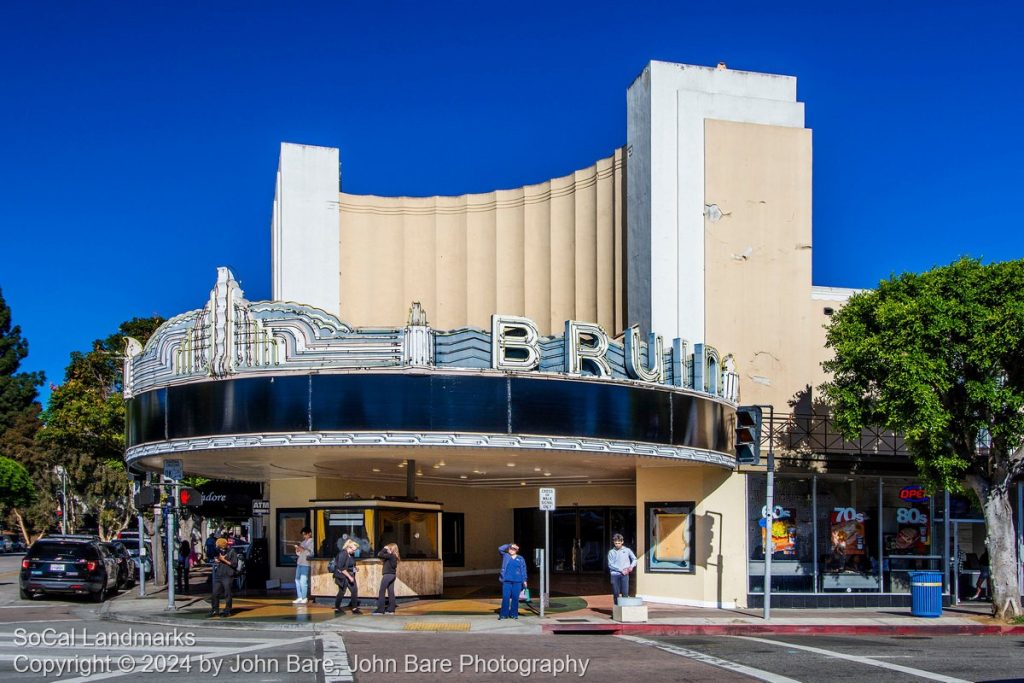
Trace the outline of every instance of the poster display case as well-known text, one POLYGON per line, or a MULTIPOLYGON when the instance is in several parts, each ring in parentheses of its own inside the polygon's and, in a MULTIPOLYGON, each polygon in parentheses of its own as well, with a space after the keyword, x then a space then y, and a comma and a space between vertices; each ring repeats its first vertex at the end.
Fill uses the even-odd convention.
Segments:
POLYGON ((647 536, 647 546, 650 550, 644 555, 646 559, 646 571, 650 573, 693 573, 693 516, 694 502, 679 502, 645 503, 647 536))

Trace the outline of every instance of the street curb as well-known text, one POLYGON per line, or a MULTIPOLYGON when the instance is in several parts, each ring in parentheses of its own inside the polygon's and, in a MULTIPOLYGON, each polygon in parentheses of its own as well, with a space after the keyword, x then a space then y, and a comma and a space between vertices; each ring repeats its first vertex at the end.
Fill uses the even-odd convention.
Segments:
POLYGON ((1024 636, 1024 625, 998 625, 936 624, 932 625, 892 624, 777 624, 699 624, 690 625, 668 624, 631 624, 609 623, 605 624, 546 624, 542 626, 543 632, 558 635, 592 635, 705 636, 766 635, 865 635, 904 636, 908 635, 941 636, 973 635, 978 636, 1024 636))

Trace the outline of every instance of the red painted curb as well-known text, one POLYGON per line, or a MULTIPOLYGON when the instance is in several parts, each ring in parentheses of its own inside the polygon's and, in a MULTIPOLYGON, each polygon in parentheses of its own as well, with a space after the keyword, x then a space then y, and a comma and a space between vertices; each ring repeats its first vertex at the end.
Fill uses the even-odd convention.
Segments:
POLYGON ((961 635, 977 635, 1024 636, 1024 625, 926 625, 864 625, 822 624, 792 625, 750 624, 710 624, 698 625, 594 623, 588 624, 544 624, 541 629, 546 633, 563 634, 674 636, 701 635, 920 635, 940 636, 961 635))

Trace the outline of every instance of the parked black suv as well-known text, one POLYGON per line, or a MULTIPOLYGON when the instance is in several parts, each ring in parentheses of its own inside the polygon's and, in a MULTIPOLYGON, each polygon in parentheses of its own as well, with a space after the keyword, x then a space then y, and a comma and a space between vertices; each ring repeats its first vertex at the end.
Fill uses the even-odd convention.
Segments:
POLYGON ((129 552, 123 542, 120 541, 104 542, 103 546, 114 556, 117 561, 117 585, 118 589, 127 589, 133 587, 137 583, 138 566, 135 559, 129 552))
POLYGON ((117 590, 118 574, 117 560, 103 545, 97 537, 66 535, 55 535, 41 538, 32 544, 22 561, 19 586, 21 599, 30 599, 36 594, 84 594, 101 603, 109 593, 117 590))

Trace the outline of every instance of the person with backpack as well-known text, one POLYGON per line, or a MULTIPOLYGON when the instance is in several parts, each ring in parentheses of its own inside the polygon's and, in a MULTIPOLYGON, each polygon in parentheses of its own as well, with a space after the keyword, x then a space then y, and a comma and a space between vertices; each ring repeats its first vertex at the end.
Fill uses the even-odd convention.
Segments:
POLYGON ((527 578, 527 568, 525 560, 518 554, 519 548, 515 543, 502 545, 498 549, 502 557, 502 565, 499 578, 502 584, 502 601, 498 619, 518 619, 519 608, 518 603, 520 593, 525 585, 527 578))
POLYGON ((337 616, 345 613, 341 606, 346 591, 350 592, 349 607, 352 613, 358 615, 362 613, 358 606, 358 589, 356 581, 356 565, 354 556, 359 547, 358 543, 348 539, 344 543, 332 562, 334 567, 332 571, 334 580, 338 588, 334 606, 334 611, 337 616))
POLYGON ((226 538, 216 539, 216 549, 213 560, 213 583, 211 599, 211 610, 207 616, 216 616, 227 617, 231 615, 232 605, 233 583, 238 570, 238 557, 237 552, 230 548, 226 538), (220 600, 223 595, 225 602, 224 610, 220 610, 220 600))

